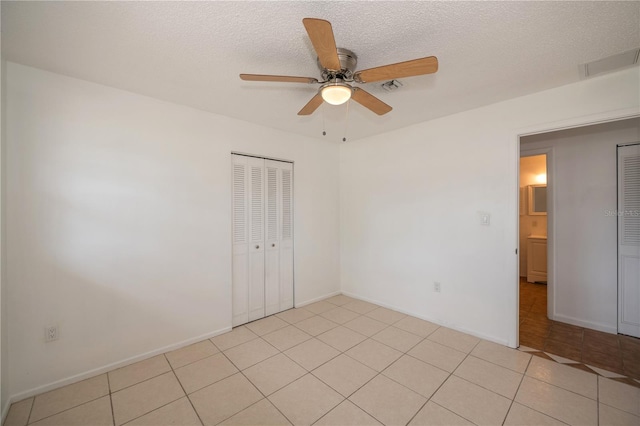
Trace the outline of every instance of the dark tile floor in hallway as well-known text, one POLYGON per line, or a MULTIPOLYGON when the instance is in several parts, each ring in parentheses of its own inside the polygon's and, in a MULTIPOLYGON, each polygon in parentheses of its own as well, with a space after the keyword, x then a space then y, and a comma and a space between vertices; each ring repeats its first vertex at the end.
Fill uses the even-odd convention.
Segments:
POLYGON ((635 379, 640 379, 640 339, 622 335, 615 335, 575 326, 547 319, 547 285, 529 283, 522 277, 520 283, 520 344, 535 349, 560 356, 568 359, 623 375, 635 379))

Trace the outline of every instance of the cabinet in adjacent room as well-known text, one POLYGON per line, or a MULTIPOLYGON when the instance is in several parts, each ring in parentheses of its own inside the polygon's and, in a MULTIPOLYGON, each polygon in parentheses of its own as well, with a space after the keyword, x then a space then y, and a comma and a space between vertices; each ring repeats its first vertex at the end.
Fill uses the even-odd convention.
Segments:
POLYGON ((232 159, 232 273, 233 326, 237 326, 293 307, 293 163, 233 154, 232 159))

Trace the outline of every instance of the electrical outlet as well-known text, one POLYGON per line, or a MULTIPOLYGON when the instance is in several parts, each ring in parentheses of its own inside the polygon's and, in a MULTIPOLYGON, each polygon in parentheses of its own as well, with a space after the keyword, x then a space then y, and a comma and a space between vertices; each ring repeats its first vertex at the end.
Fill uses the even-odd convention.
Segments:
POLYGON ((434 292, 439 292, 437 293, 441 292, 441 286, 440 282, 434 282, 434 292))
POLYGON ((55 325, 51 326, 45 327, 45 342, 49 342, 53 341, 58 340, 59 336, 59 332, 58 327, 57 325, 55 325))

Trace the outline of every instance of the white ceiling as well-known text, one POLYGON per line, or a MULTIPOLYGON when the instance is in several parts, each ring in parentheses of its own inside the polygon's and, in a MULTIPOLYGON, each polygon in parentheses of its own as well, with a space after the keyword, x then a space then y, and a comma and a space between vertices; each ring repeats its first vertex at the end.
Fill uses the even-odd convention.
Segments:
POLYGON ((578 65, 640 46, 640 2, 575 2, 571 1, 493 2, 182 2, 2 2, 2 54, 8 60, 303 135, 322 138, 323 114, 329 141, 341 141, 346 127, 349 141, 579 80, 578 65), (403 79, 404 87, 395 92, 386 92, 375 82, 363 87, 395 109, 381 118, 353 102, 346 123, 346 106, 324 106, 309 118, 295 115, 318 90, 314 84, 243 82, 237 77, 240 72, 319 77, 315 55, 301 21, 306 16, 332 21, 337 45, 353 50, 359 57, 358 70, 431 55, 438 56, 440 68, 437 74, 403 79))

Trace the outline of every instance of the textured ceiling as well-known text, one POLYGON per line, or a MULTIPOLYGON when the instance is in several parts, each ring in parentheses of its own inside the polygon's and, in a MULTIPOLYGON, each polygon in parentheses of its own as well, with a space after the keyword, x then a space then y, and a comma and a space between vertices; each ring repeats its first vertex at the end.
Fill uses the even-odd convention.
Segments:
POLYGON ((507 2, 192 2, 2 2, 2 54, 7 60, 300 134, 321 138, 324 120, 329 141, 340 141, 345 131, 349 141, 492 103, 580 80, 578 65, 640 46, 640 2, 579 2, 567 1, 507 2), (297 112, 315 93, 317 86, 304 84, 243 82, 238 77, 239 72, 319 77, 314 51, 301 22, 305 16, 331 20, 338 46, 353 50, 359 57, 358 70, 431 55, 439 58, 440 68, 437 74, 401 79, 404 87, 394 92, 385 92, 376 82, 363 86, 395 109, 381 118, 353 102, 346 121, 346 106, 323 106, 311 117, 298 117, 297 112))

